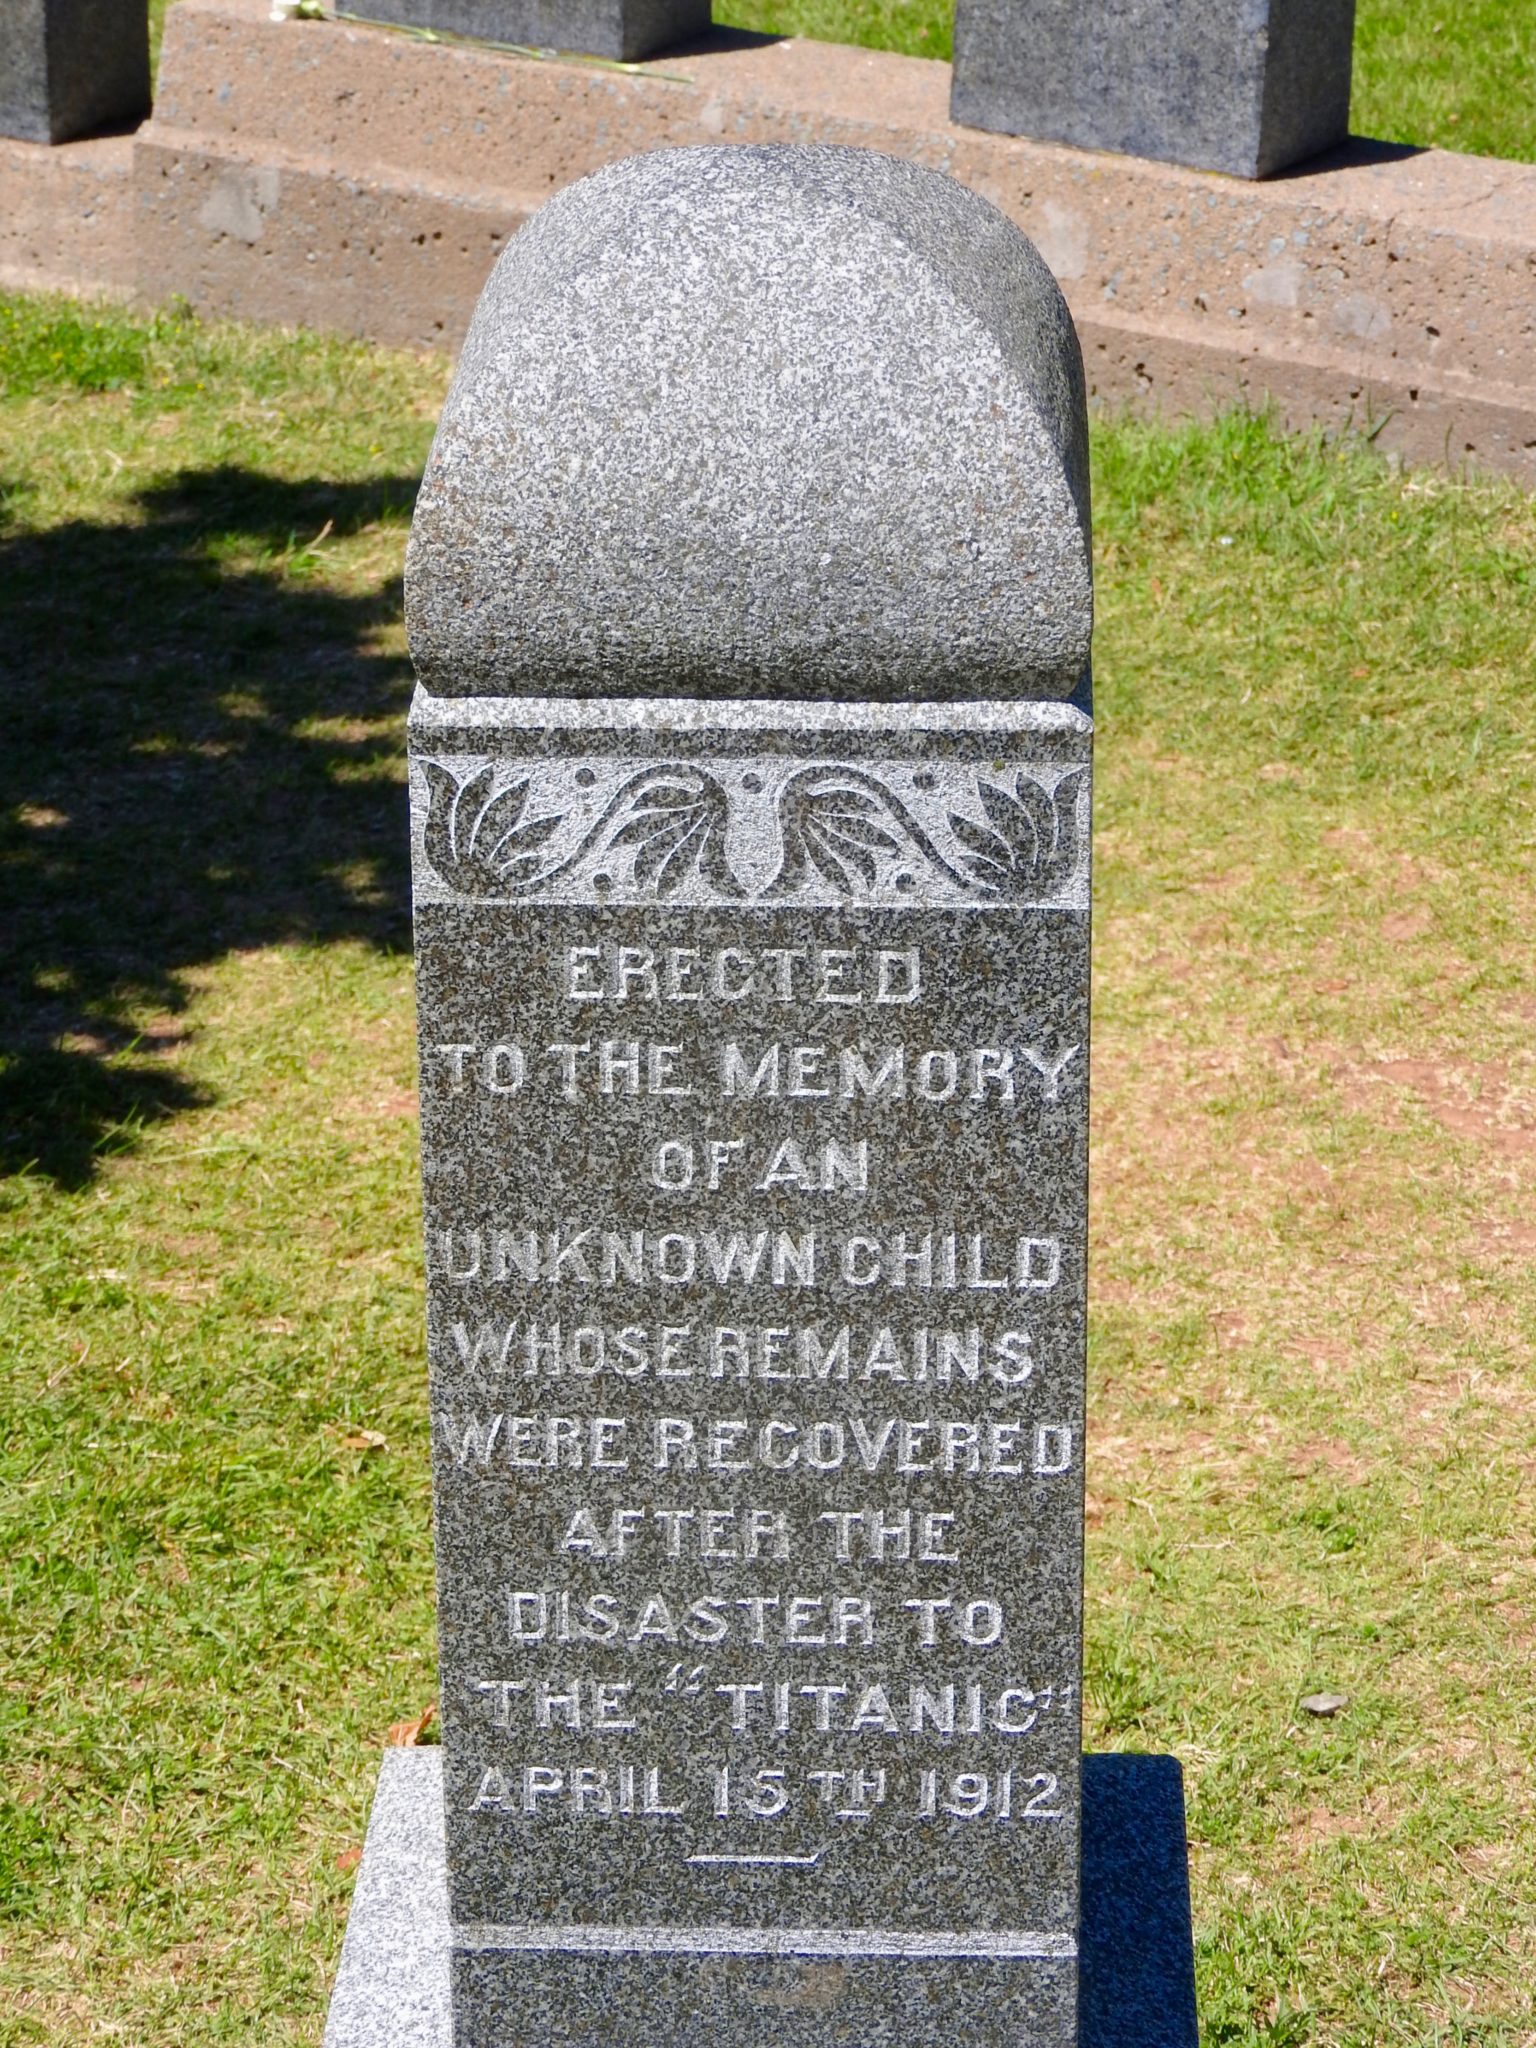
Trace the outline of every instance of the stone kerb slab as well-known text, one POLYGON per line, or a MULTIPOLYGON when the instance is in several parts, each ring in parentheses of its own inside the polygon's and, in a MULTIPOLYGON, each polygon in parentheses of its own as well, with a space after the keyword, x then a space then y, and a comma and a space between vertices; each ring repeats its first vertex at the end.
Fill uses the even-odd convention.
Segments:
POLYGON ((452 2003, 458 2047, 589 2041, 604 2027, 664 2044, 1077 2042, 1091 591, 1081 363, 1059 293, 1030 246, 984 202, 938 175, 860 151, 772 148, 665 152, 623 162, 558 196, 504 257, 474 319, 425 477, 408 564, 408 622, 419 678, 410 741, 452 2003))
POLYGON ((951 110, 954 121, 979 128, 1150 158, 1252 179, 1267 176, 1342 143, 1348 135, 1355 0, 1097 0, 1086 8, 1067 0, 957 0, 951 110))
POLYGON ((6 0, 0 23, 0 135, 52 145, 142 119, 151 108, 147 0, 6 0))
POLYGON ((377 20, 528 47, 583 53, 611 60, 635 61, 704 34, 710 28, 710 0, 371 0, 367 12, 377 20))
POLYGON ((132 188, 132 137, 115 135, 48 147, 0 137, 0 287, 18 290, 52 290, 122 298, 132 295, 135 283, 132 188))

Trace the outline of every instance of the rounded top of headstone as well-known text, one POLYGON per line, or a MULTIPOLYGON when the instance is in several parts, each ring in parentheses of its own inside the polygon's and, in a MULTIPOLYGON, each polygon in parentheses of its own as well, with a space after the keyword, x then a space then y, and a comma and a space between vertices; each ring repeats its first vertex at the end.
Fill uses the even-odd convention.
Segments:
POLYGON ((437 695, 588 695, 897 700, 1068 698, 1085 678, 1092 627, 1088 468, 1082 361, 1064 300, 1034 247, 998 210, 950 179, 894 158, 842 147, 739 146, 659 151, 625 159, 562 191, 512 240, 479 299, 426 469, 407 554, 406 615, 419 680, 437 695))

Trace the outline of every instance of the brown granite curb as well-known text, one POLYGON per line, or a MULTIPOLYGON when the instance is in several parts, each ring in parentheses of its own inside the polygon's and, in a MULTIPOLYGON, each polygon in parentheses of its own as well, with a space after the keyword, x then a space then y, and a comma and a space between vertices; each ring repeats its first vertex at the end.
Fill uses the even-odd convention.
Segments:
POLYGON ((54 289, 114 297, 131 296, 135 280, 131 188, 134 137, 127 135, 49 146, 0 137, 0 286, 16 289, 54 289))

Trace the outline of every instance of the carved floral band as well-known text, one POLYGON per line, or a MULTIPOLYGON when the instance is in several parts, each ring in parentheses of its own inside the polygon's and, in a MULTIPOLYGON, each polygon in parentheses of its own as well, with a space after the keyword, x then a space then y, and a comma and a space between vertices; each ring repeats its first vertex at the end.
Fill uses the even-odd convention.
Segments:
POLYGON ((923 906, 1068 905, 1086 900, 1087 770, 1076 766, 987 767, 958 764, 787 762, 778 757, 700 763, 593 756, 509 768, 480 757, 421 760, 418 811, 426 862, 447 893, 481 900, 606 903, 923 906))

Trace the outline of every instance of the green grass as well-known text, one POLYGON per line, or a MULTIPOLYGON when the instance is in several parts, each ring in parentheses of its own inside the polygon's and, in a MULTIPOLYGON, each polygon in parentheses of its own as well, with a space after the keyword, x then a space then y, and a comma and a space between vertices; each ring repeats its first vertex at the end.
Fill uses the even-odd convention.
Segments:
POLYGON ((1536 10, 1524 0, 1371 0, 1362 0, 1357 22, 1352 120, 1356 131, 1383 139, 1536 162, 1536 10))
MULTIPOLYGON (((380 1740, 434 1694, 402 763, 401 548, 446 365, 330 342, 0 299, 0 600, 7 622, 0 790, 0 1539, 0 2043, 317 2044, 380 1740)), ((1204 2039, 1249 2048, 1531 2048, 1536 1756, 1536 1289, 1536 1066, 1529 964, 1536 931, 1536 506, 1508 486, 1396 474, 1365 451, 1286 440, 1238 415, 1205 429, 1101 424, 1094 437, 1101 592, 1088 1741, 1177 1752, 1187 1765, 1204 2039), (1308 1720, 1297 1699, 1322 1688, 1350 1695, 1337 1720, 1308 1720)))
MULTIPOLYGON (((1377 139, 1536 162, 1536 6, 1529 0, 1358 0, 1351 119, 1354 132, 1377 139)), ((953 5, 943 0, 714 0, 717 25, 854 44, 948 61, 952 54, 953 5)), ((167 0, 150 0, 152 38, 157 58, 167 0)), ((367 15, 366 0, 351 11, 367 15)))

